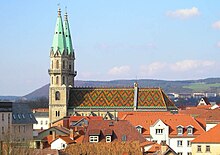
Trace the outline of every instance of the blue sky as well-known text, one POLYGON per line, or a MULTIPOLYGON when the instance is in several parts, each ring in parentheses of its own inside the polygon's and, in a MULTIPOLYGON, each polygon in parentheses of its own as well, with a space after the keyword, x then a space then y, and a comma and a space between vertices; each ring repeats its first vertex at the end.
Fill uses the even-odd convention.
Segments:
POLYGON ((1 75, 0 78, 0 95, 24 95, 48 83, 49 81, 49 76, 47 72, 49 67, 49 53, 52 42, 57 14, 57 4, 59 3, 64 15, 65 6, 67 6, 71 31, 76 57, 76 69, 78 72, 76 79, 81 80, 103 80, 126 79, 134 79, 138 78, 174 80, 195 79, 214 77, 220 77, 220 65, 219 61, 220 55, 220 1, 216 0, 209 2, 202 0, 190 0, 186 1, 166 0, 113 0, 109 1, 105 0, 82 0, 78 1, 74 0, 69 1, 65 0, 60 1, 50 0, 45 1, 43 0, 33 1, 23 0, 21 1, 1 1, 0 6, 1 14, 0 33, 1 31, 0 44, 1 57, 0 64, 1 75))

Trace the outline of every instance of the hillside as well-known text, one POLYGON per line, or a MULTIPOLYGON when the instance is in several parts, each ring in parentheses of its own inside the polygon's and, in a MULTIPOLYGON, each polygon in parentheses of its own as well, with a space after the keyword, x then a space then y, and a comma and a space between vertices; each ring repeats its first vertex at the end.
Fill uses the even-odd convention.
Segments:
MULTIPOLYGON (((78 80, 75 82, 75 86, 78 87, 133 87, 134 82, 138 81, 139 87, 160 87, 167 93, 175 92, 176 93, 182 93, 203 92, 215 92, 220 93, 220 78, 209 78, 207 79, 192 80, 180 81, 176 81, 156 80, 149 79, 131 80, 123 80, 103 81, 82 81, 78 80)), ((49 84, 46 85, 22 97, 24 97, 28 99, 33 99, 43 97, 48 97, 49 84)))

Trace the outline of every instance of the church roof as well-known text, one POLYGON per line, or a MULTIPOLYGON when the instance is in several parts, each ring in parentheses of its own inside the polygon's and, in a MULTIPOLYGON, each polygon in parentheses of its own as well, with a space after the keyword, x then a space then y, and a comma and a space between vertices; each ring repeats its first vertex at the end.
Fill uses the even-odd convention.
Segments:
POLYGON ((70 30, 68 20, 68 16, 66 11, 64 18, 64 33, 66 41, 66 45, 68 52, 68 54, 73 53, 73 48, 72 43, 70 30))
POLYGON ((59 7, 58 12, 58 16, 57 18, 55 30, 53 40, 52 46, 52 50, 55 52, 57 52, 57 49, 60 53, 61 55, 64 51, 65 49, 66 51, 66 41, 64 36, 64 32, 62 19, 61 14, 61 10, 59 7))
MULTIPOLYGON (((75 108, 91 108, 89 109, 96 108, 120 108, 124 109, 129 108, 134 108, 134 100, 135 92, 134 88, 130 87, 132 88, 74 88, 70 90, 69 106, 75 108)), ((140 109, 172 109, 176 109, 175 105, 173 103, 165 94, 160 88, 139 88, 137 94, 138 92, 137 103, 137 108, 140 109)))

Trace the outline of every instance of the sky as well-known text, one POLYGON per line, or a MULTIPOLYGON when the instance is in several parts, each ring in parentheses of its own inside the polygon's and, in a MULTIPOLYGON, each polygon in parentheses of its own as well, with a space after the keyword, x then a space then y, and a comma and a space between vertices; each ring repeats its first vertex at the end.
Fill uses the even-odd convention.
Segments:
POLYGON ((1 54, 0 61, 0 95, 25 95, 42 86, 50 82, 48 73, 49 65, 49 54, 52 43, 53 35, 57 16, 58 4, 59 4, 63 14, 67 9, 72 38, 76 56, 75 67, 78 73, 76 80, 105 80, 128 79, 149 79, 178 80, 199 79, 213 77, 220 77, 220 64, 219 60, 220 56, 220 0, 215 0, 208 2, 205 0, 189 0, 185 1, 167 0, 113 0, 109 1, 105 0, 64 0, 60 1, 52 0, 42 0, 32 1, 26 0, 18 1, 0 1, 0 35, 0 50, 1 54))

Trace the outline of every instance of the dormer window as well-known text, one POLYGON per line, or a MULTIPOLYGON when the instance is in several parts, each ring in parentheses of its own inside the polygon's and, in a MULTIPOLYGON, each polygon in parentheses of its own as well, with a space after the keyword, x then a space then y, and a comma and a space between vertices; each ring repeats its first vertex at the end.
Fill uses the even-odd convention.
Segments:
POLYGON ((179 125, 178 127, 177 125, 177 133, 178 135, 182 135, 183 133, 183 126, 179 125))
POLYGON ((137 127, 136 125, 136 130, 140 133, 142 134, 142 129, 143 127, 139 125, 137 127))
POLYGON ((189 125, 191 126, 187 126, 187 133, 188 135, 192 135, 193 133, 193 126, 189 125))
POLYGON ((92 142, 98 142, 99 141, 99 137, 97 136, 89 136, 89 142, 90 142, 94 143, 92 142))
POLYGON ((106 142, 111 142, 111 136, 109 135, 107 136, 106 137, 106 142))

